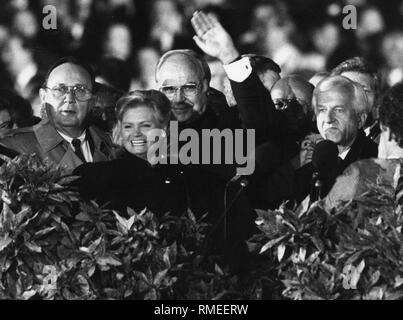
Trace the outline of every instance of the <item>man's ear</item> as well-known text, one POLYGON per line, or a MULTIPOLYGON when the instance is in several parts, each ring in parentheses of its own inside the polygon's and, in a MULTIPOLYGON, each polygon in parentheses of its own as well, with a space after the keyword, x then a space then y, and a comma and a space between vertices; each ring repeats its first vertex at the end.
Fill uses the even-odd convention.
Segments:
POLYGON ((360 114, 359 115, 359 129, 362 129, 364 126, 366 122, 368 116, 367 113, 363 112, 360 114))
POLYGON ((43 105, 46 101, 46 90, 42 88, 40 88, 39 92, 39 96, 41 100, 41 101, 43 105))
POLYGON ((207 92, 209 88, 209 84, 207 80, 208 79, 204 79, 202 83, 202 90, 204 93, 208 93, 207 92))

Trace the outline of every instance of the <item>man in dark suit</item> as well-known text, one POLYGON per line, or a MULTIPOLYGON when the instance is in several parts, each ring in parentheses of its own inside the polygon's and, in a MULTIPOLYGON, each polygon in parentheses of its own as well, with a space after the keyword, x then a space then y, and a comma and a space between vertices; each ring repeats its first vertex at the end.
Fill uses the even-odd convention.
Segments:
MULTIPOLYGON (((205 26, 198 22, 206 16, 202 13, 196 13, 191 20, 196 32, 195 40, 198 46, 206 53, 219 59, 223 64, 226 72, 231 81, 232 87, 238 106, 229 108, 214 108, 209 104, 208 95, 210 76, 208 66, 204 59, 191 50, 172 50, 162 56, 157 66, 156 73, 156 82, 160 89, 170 100, 173 116, 178 122, 179 132, 186 129, 195 129, 200 135, 204 129, 234 130, 239 129, 255 129, 256 145, 269 139, 274 123, 273 115, 274 105, 268 106, 270 103, 269 94, 253 70, 247 57, 241 58, 233 43, 231 38, 218 22, 211 23, 205 26), (206 38, 203 32, 209 30, 210 37, 206 38)), ((183 166, 183 178, 186 182, 187 188, 187 196, 191 203, 206 207, 214 223, 219 223, 224 210, 223 201, 227 193, 227 204, 233 200, 237 190, 228 190, 227 183, 235 174, 235 164, 229 165, 222 163, 222 165, 183 166)), ((229 236, 227 243, 237 250, 241 242, 247 238, 248 223, 253 225, 253 211, 240 210, 242 201, 237 201, 228 214, 229 236)), ((223 244, 223 233, 215 237, 215 245, 223 244)), ((200 154, 212 152, 201 148, 200 154)), ((219 232, 224 229, 218 228, 219 232)), ((227 248, 227 252, 232 249, 227 248)))
POLYGON ((377 145, 372 140, 365 138, 363 130, 368 114, 369 106, 368 108, 369 101, 365 92, 362 86, 342 76, 332 76, 320 82, 314 91, 313 98, 313 105, 316 116, 318 129, 323 138, 330 140, 337 144, 341 160, 340 169, 343 170, 351 163, 359 159, 377 156, 377 145))
POLYGON ((173 117, 179 122, 179 130, 186 128, 207 129, 213 128, 222 129, 232 129, 239 128, 256 130, 256 139, 258 144, 267 140, 274 123, 273 117, 274 107, 270 108, 269 94, 252 68, 248 57, 242 58, 233 43, 231 38, 218 22, 207 27, 210 31, 208 40, 198 26, 198 17, 204 13, 196 13, 192 20, 197 36, 194 37, 195 41, 204 52, 219 59, 223 64, 226 72, 231 81, 237 104, 237 108, 223 108, 217 112, 208 103, 209 84, 211 75, 206 60, 191 50, 175 50, 169 51, 162 56, 157 66, 156 73, 156 80, 160 90, 171 100, 173 117))
POLYGON ((11 131, 4 139, 0 140, 0 144, 19 153, 26 154, 35 153, 42 158, 47 158, 51 161, 64 167, 67 173, 71 171, 84 162, 91 162, 104 161, 114 158, 114 153, 111 140, 107 135, 97 128, 90 126, 87 122, 88 115, 93 103, 93 96, 94 78, 90 69, 76 59, 68 57, 60 60, 48 71, 45 82, 39 93, 42 102, 45 106, 48 117, 35 126, 11 131))
MULTIPOLYGON (((326 177, 328 181, 333 181, 322 188, 322 196, 325 196, 332 186, 337 175, 341 174, 346 167, 358 160, 377 156, 377 144, 367 137, 363 131, 363 127, 367 118, 368 100, 364 90, 361 85, 342 76, 331 76, 321 81, 314 90, 312 103, 316 116, 318 130, 322 137, 333 142, 337 145, 338 152, 337 167, 334 171, 335 177, 326 177)), ((310 193, 314 168, 311 161, 301 167, 290 163, 284 165, 273 173, 262 178, 258 198, 264 198, 266 206, 271 207, 278 205, 282 201, 291 199, 300 202, 310 193)), ((307 147, 313 150, 316 146, 312 145, 307 147)))

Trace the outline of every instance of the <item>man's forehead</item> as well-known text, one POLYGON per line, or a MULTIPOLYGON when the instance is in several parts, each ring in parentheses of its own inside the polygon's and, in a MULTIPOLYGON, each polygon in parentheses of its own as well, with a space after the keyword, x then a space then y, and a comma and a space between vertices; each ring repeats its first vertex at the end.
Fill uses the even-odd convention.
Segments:
POLYGON ((196 64, 184 55, 176 55, 169 58, 160 66, 158 73, 158 80, 162 85, 164 81, 165 82, 200 82, 202 78, 201 72, 196 64))
POLYGON ((82 67, 78 65, 71 63, 65 63, 58 66, 49 74, 48 80, 48 84, 52 84, 63 83, 68 85, 83 84, 88 86, 92 86, 90 74, 82 67))
POLYGON ((316 95, 317 100, 317 104, 344 105, 350 105, 354 97, 352 92, 346 88, 341 86, 335 86, 328 90, 322 92, 318 92, 316 95))

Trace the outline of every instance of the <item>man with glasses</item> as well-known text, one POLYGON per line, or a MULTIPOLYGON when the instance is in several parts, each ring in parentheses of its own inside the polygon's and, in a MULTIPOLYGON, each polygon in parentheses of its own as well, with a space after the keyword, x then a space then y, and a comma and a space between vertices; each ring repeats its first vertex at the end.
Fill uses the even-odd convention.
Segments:
POLYGON ((192 19, 192 24, 196 34, 194 39, 199 47, 207 54, 220 60, 231 82, 232 89, 237 103, 237 107, 214 108, 209 104, 208 93, 211 76, 211 72, 205 59, 192 50, 171 50, 164 54, 160 59, 156 69, 156 81, 159 88, 168 98, 171 102, 173 116, 179 123, 179 130, 186 128, 203 129, 234 129, 239 128, 255 130, 257 144, 263 143, 269 139, 274 127, 273 113, 274 109, 269 93, 265 88, 255 72, 253 72, 250 61, 247 57, 242 58, 234 45, 230 36, 220 23, 202 12, 196 12, 192 19))
POLYGON ((39 93, 48 117, 35 126, 11 131, 0 143, 5 146, 23 154, 35 153, 42 158, 46 158, 64 167, 68 172, 84 162, 90 162, 105 161, 114 157, 112 143, 109 137, 98 129, 88 124, 88 116, 93 103, 93 96, 94 78, 89 68, 71 56, 60 60, 48 71, 45 82, 39 93))
POLYGON ((11 117, 8 110, 6 108, 2 108, 2 106, 0 106, 0 137, 2 137, 10 131, 13 127, 13 123, 11 119, 11 117))

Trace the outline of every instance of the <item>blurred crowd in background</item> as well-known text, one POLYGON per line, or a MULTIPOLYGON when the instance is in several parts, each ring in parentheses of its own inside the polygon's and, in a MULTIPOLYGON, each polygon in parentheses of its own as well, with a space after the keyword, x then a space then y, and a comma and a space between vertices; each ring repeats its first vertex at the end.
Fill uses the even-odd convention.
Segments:
MULTIPOLYGON (((0 88, 11 88, 31 103, 35 116, 42 117, 38 91, 43 82, 45 73, 52 63, 62 56, 73 55, 92 65, 97 74, 97 81, 124 92, 136 89, 155 89, 154 71, 157 61, 164 52, 172 49, 189 48, 201 52, 192 39, 194 33, 190 24, 190 17, 195 10, 202 9, 206 12, 215 14, 230 33, 241 53, 254 53, 272 58, 281 68, 283 76, 297 73, 308 79, 318 72, 330 70, 344 60, 354 56, 363 56, 375 64, 381 73, 384 88, 403 80, 403 0, 380 1, 376 0, 283 0, 279 1, 243 0, 52 0, 5 0, 0 2, 0 88), (343 7, 350 4, 357 8, 357 30, 347 30, 343 28, 343 7), (57 28, 49 30, 43 28, 42 23, 46 15, 42 11, 45 5, 53 5, 57 10, 57 28)), ((211 86, 222 91, 225 73, 220 62, 208 58, 212 74, 211 86)))

